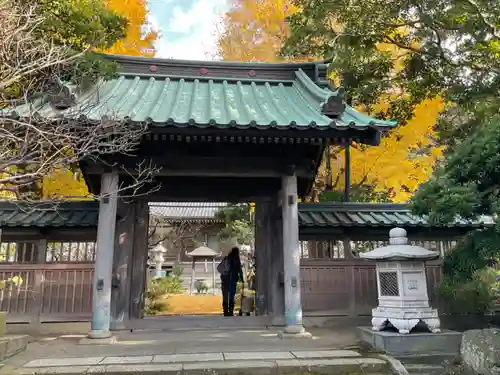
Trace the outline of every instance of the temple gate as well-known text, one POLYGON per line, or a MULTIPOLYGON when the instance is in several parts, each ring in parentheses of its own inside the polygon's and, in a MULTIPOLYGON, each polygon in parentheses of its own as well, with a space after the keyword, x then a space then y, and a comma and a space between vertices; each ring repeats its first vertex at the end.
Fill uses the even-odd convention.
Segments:
MULTIPOLYGON (((326 65, 321 63, 277 64, 251 63, 199 62, 116 56, 106 56, 117 62, 119 67, 118 78, 102 83, 95 92, 79 96, 76 105, 87 112, 77 114, 88 121, 100 121, 104 118, 128 122, 130 126, 148 124, 149 132, 143 139, 135 155, 110 155, 84 161, 80 166, 90 191, 100 195, 92 310, 92 338, 105 338, 111 335, 110 328, 121 328, 142 316, 147 250, 147 201, 193 201, 256 202, 257 238, 256 252, 260 262, 260 286, 262 307, 276 322, 284 322, 285 332, 298 333, 303 332, 302 321, 298 199, 309 194, 327 142, 348 146, 352 141, 372 145, 379 143, 382 132, 395 126, 394 122, 378 120, 359 113, 345 103, 345 89, 330 89, 326 75, 326 65), (135 193, 132 199, 118 196, 121 184, 128 182, 137 171, 137 165, 154 165, 154 182, 135 193)), ((74 110, 53 108, 47 101, 37 112, 45 118, 64 116, 70 120, 74 110)), ((23 108, 18 108, 16 114, 23 116, 23 108)))

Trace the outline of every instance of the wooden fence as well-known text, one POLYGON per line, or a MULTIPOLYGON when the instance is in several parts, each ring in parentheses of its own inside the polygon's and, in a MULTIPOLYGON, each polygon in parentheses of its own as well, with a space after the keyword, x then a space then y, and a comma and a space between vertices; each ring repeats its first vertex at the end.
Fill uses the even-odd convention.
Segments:
MULTIPOLYGON (((33 241, 4 242, 0 244, 0 282, 4 283, 0 291, 0 310, 8 312, 8 322, 86 321, 91 317, 95 246, 94 241, 53 241, 37 240, 33 241)), ((375 265, 347 252, 345 241, 309 241, 302 244, 301 275, 302 302, 305 315, 369 315, 372 308, 377 305, 377 294, 375 265)), ((436 307, 439 303, 435 290, 441 278, 441 266, 440 261, 427 262, 427 281, 431 303, 436 307)), ((366 243, 362 247, 355 244, 350 248, 366 251, 366 243)), ((445 246, 437 243, 440 249, 446 250, 445 246)), ((430 244, 421 244, 429 248, 430 244)))
MULTIPOLYGON (((377 289, 375 265, 371 262, 359 259, 324 262, 301 261, 301 295, 304 314, 321 316, 336 315, 349 315, 353 316, 364 315, 370 315, 372 308, 377 307, 377 289)), ((427 278, 429 297, 433 305, 438 303, 436 289, 441 277, 441 266, 439 262, 427 262, 427 278)))
POLYGON ((79 320, 87 320, 91 317, 92 301, 92 288, 94 269, 95 243, 91 241, 58 241, 34 240, 32 241, 17 241, 1 242, 0 247, 0 281, 2 285, 0 292, 0 310, 8 312, 8 322, 74 321, 79 320))

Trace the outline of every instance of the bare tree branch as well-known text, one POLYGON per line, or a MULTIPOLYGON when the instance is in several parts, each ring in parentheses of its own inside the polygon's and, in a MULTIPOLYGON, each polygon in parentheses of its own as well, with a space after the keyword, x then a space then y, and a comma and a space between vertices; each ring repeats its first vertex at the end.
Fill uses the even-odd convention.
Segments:
MULTIPOLYGON (((44 177, 51 176, 60 169, 76 169, 81 161, 90 161, 101 164, 112 155, 134 155, 148 129, 146 124, 131 124, 112 113, 103 113, 100 121, 89 121, 87 115, 97 108, 101 111, 105 104, 101 101, 84 101, 89 104, 77 104, 79 95, 86 98, 98 97, 99 83, 91 85, 70 85, 63 82, 63 76, 70 69, 75 69, 75 63, 86 51, 76 52, 65 46, 40 37, 37 27, 45 20, 37 13, 37 1, 19 2, 8 0, 0 0, 0 108, 0 195, 28 201, 41 198, 33 193, 34 188, 42 185, 44 177)), ((118 193, 123 197, 129 197, 146 194, 159 188, 154 182, 154 174, 158 169, 153 165, 141 161, 133 172, 119 165, 111 165, 126 177, 127 184, 121 183, 118 193)))

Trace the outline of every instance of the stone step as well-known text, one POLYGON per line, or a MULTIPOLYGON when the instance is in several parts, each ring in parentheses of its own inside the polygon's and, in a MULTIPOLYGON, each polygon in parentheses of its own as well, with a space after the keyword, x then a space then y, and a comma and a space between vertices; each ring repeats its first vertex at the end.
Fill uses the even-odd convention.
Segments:
POLYGON ((414 355, 396 356, 397 359, 401 361, 405 365, 417 364, 432 365, 436 365, 440 366, 444 363, 453 363, 457 357, 459 353, 453 354, 452 352, 448 354, 422 354, 414 355))
POLYGON ((427 364, 406 364, 404 366, 410 375, 416 374, 425 375, 430 375, 428 374, 436 375, 440 375, 444 373, 445 371, 445 367, 443 366, 427 364))
POLYGON ((262 375, 300 373, 306 372, 332 374, 358 374, 389 375, 391 371, 391 367, 387 361, 377 358, 364 358, 357 352, 346 350, 330 351, 262 352, 180 354, 149 356, 63 358, 51 358, 41 359, 29 362, 19 369, 11 367, 0 370, 0 374, 20 375, 51 374, 81 375, 94 373, 119 375, 126 374, 185 375, 206 373, 234 375, 238 374, 253 375, 258 373, 262 375))
POLYGON ((30 340, 30 336, 26 335, 7 335, 0 338, 0 361, 3 361, 25 350, 30 340))

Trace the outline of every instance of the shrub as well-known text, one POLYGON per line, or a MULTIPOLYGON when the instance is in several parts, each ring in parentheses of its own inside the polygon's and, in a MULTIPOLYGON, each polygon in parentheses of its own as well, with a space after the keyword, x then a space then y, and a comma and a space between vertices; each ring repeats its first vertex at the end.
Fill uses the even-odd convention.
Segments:
POLYGON ((184 292, 182 285, 181 279, 177 276, 171 275, 164 277, 155 279, 150 281, 148 288, 149 290, 149 287, 153 288, 163 295, 164 294, 180 294, 184 292))
POLYGON ((166 298, 160 299, 154 299, 147 297, 145 303, 145 315, 152 316, 157 315, 162 312, 167 311, 169 306, 166 298))
POLYGON ((145 303, 145 315, 156 315, 161 312, 168 310, 168 302, 165 296, 167 294, 180 294, 184 291, 179 277, 171 274, 170 276, 150 280, 147 287, 145 303))
POLYGON ((182 276, 184 269, 181 267, 177 265, 175 266, 174 266, 170 272, 170 275, 174 277, 180 278, 182 276))
POLYGON ((445 313, 460 314, 483 314, 488 312, 492 307, 498 297, 497 295, 499 286, 497 280, 497 271, 491 268, 487 268, 475 272, 471 280, 465 280, 444 276, 439 286, 438 292, 441 300, 441 304, 445 313))

